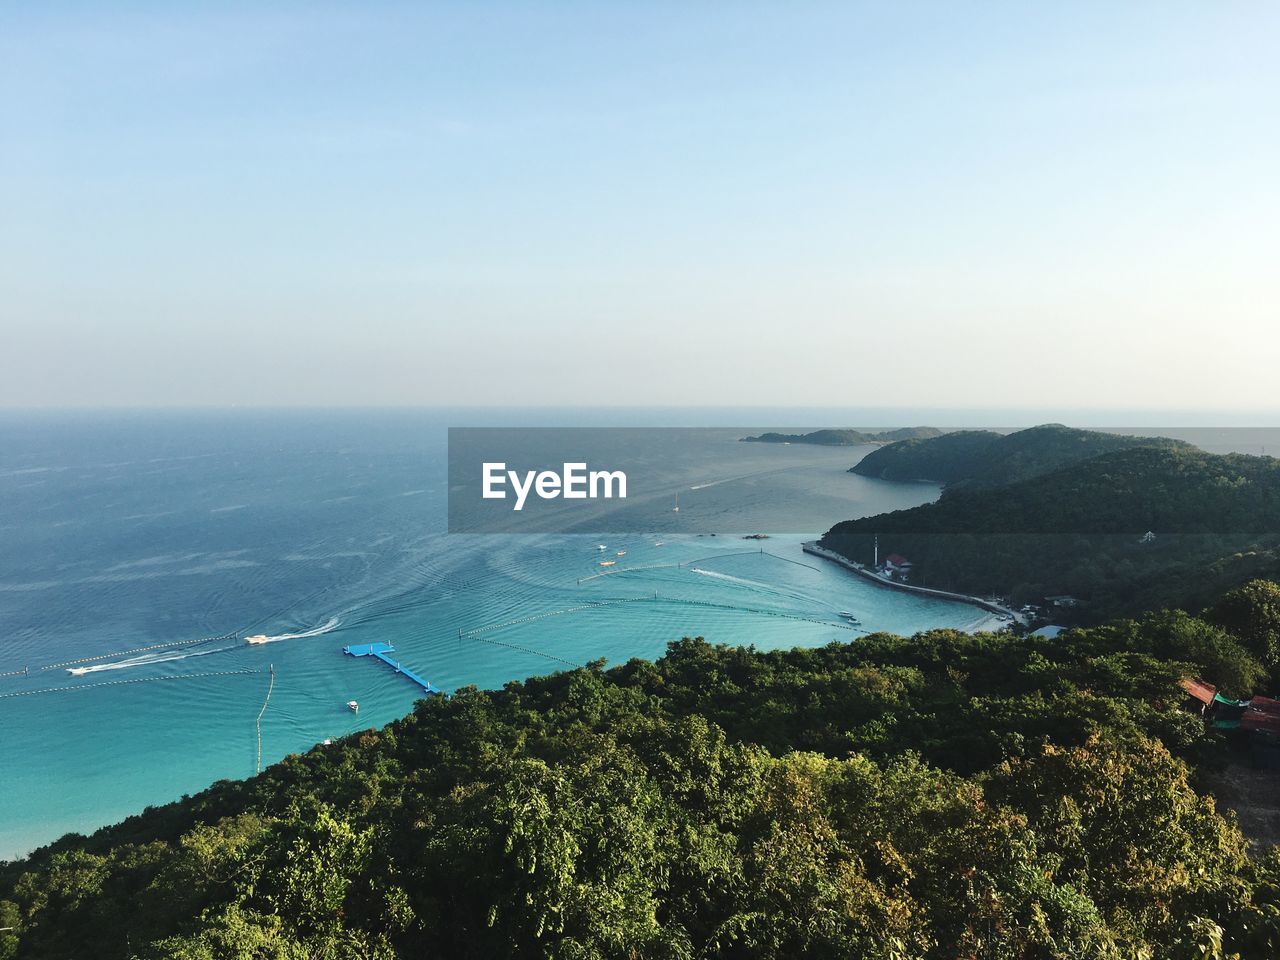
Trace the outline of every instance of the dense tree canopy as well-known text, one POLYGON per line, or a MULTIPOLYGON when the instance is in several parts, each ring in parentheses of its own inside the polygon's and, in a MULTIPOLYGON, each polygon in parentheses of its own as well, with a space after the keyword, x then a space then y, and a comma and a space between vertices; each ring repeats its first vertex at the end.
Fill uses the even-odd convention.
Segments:
POLYGON ((934 504, 838 524, 823 537, 823 544, 857 561, 870 563, 877 536, 882 557, 894 551, 914 562, 914 583, 969 593, 996 593, 1021 602, 1039 602, 1044 595, 1069 595, 1087 601, 1082 607, 1053 611, 1059 622, 1093 622, 1173 605, 1200 608, 1225 591, 1254 578, 1275 576, 1280 569, 1280 460, 1240 455, 1215 456, 1192 449, 1143 446, 1091 458, 1046 474, 999 487, 958 490, 934 504))
POLYGON ((852 473, 884 480, 927 480, 947 484, 963 480, 980 471, 988 460, 992 445, 1000 438, 1000 434, 990 431, 967 430, 948 433, 940 437, 907 439, 888 445, 870 453, 850 469, 852 473))
POLYGON ((1206 612, 1206 618, 1220 626, 1239 639, 1250 654, 1259 660, 1270 673, 1273 689, 1280 679, 1280 585, 1267 580, 1253 580, 1226 594, 1206 612))
POLYGON ((1047 424, 1002 435, 992 431, 959 431, 931 438, 923 436, 891 444, 868 455, 849 471, 886 480, 931 480, 947 484, 946 496, 964 490, 999 487, 1051 473, 1070 465, 1102 455, 1142 447, 1188 451, 1196 450, 1190 444, 1166 438, 1131 436, 1072 428, 1059 424, 1047 424))

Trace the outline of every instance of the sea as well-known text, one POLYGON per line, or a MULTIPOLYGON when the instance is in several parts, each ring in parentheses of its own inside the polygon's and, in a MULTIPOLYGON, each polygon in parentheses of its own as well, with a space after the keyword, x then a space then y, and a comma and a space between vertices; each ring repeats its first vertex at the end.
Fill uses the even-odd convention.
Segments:
MULTIPOLYGON (((70 831, 85 833, 229 778, 246 778, 272 761, 405 715, 423 689, 375 658, 344 656, 346 645, 391 644, 393 658, 447 694, 469 684, 486 688, 600 659, 612 664, 658 656, 684 635, 763 649, 848 642, 878 630, 907 635, 935 626, 977 630, 990 622, 978 607, 884 589, 803 552, 800 546, 840 520, 914 506, 937 498, 937 485, 878 482, 846 472, 869 448, 823 448, 737 443, 749 432, 857 424, 849 412, 809 412, 799 426, 763 411, 600 411, 588 417, 592 426, 716 426, 652 453, 675 464, 697 463, 698 492, 685 495, 684 512, 714 511, 720 534, 683 532, 676 517, 658 531, 618 534, 448 533, 447 430, 459 426, 562 426, 582 424, 581 411, 435 410, 0 412, 0 859, 16 859, 70 831), (767 521, 768 540, 742 537, 767 521)), ((1280 433, 1266 429, 1226 440, 1208 430, 1199 435, 1207 449, 1280 447, 1280 433)))

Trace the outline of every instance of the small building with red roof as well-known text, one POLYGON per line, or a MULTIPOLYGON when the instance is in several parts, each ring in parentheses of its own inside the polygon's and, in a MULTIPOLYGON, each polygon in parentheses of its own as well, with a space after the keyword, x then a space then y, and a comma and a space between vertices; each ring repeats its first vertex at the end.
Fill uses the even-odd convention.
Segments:
POLYGON ((1216 687, 1196 678, 1185 678, 1180 681, 1180 685, 1188 696, 1188 704, 1202 714, 1213 703, 1216 692, 1216 687))

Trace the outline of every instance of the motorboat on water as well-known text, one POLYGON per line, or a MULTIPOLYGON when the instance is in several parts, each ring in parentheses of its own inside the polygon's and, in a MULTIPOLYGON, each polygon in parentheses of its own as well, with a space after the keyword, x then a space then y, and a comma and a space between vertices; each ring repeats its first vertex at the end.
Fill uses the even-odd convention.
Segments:
POLYGON ((627 551, 625 550, 620 550, 622 551, 617 551, 616 556, 621 557, 626 555, 627 551))
POLYGON ((598 543, 597 548, 599 551, 603 551, 607 549, 607 546, 604 544, 599 544, 598 543))
POLYGON ((245 642, 250 645, 260 645, 270 642, 270 638, 262 633, 257 635, 249 636, 245 638, 245 642))
POLYGON ((76 667, 72 668, 68 668, 67 672, 73 676, 81 676, 86 675, 89 671, 89 667, 76 667))
POLYGON ((599 562, 599 566, 604 567, 609 567, 615 565, 617 561, 611 560, 606 561, 599 562))
POLYGON ((849 611, 840 611, 838 615, 852 624, 861 625, 861 621, 856 615, 849 611))
POLYGON ((353 712, 358 713, 359 705, 357 701, 353 700, 347 702, 346 706, 353 712))

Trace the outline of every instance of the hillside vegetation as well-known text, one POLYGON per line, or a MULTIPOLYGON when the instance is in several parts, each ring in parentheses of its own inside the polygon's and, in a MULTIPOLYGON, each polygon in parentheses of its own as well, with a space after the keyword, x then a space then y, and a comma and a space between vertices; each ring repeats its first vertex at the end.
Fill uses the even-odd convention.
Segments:
POLYGON ((878 479, 903 481, 924 480, 949 484, 971 477, 983 467, 990 448, 1000 435, 990 431, 957 431, 934 438, 907 439, 871 452, 849 471, 878 479))
POLYGON ((1048 424, 1004 435, 988 431, 963 431, 925 439, 905 440, 871 452, 849 471, 865 476, 893 480, 929 480, 947 484, 947 495, 962 490, 1000 487, 1053 472, 1066 466, 1105 454, 1142 447, 1190 451, 1197 449, 1183 442, 1164 438, 1135 437, 1070 428, 1059 424, 1048 424))
POLYGON ((968 592, 996 592, 1020 602, 1048 594, 1069 594, 1090 603, 1061 615, 1098 619, 1173 604, 1203 605, 1219 593, 1250 578, 1275 574, 1280 546, 1280 461, 1267 457, 1207 454, 1189 446, 1169 443, 1104 454, 1003 486, 970 485, 954 489, 935 504, 837 524, 825 536, 822 543, 860 562, 871 562, 874 537, 879 536, 881 555, 895 551, 913 560, 915 583, 968 592), (1154 541, 1141 542, 1147 530, 1156 534, 1154 541))
MULTIPOLYGON (((1184 613, 1170 612, 1066 634, 1057 640, 936 630, 908 640, 880 633, 849 644, 768 653, 686 639, 657 661, 586 669, 423 701, 404 720, 286 759, 248 782, 228 782, 87 837, 71 836, 0 872, 0 932, 0 957, 61 958, 694 958, 1136 958, 1274 957, 1280 949, 1280 855, 1249 856, 1247 839, 1197 786, 1196 769, 1221 746, 1198 717, 1180 710, 1179 678, 1191 672, 1230 688, 1254 685, 1263 669, 1238 637, 1184 613)), ((1232 621, 1252 636, 1260 621, 1249 596, 1227 603, 1232 621)))

